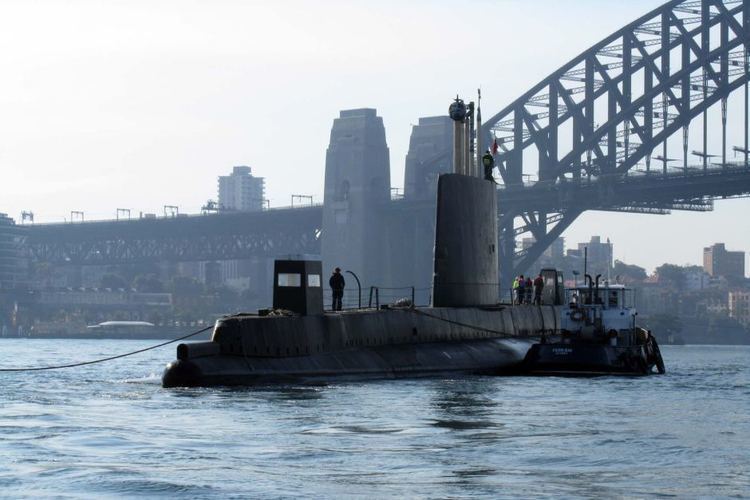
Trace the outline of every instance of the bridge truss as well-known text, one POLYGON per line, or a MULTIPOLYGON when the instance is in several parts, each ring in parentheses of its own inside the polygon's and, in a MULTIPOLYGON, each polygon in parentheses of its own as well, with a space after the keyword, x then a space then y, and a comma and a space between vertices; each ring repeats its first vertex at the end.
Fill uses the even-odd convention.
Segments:
POLYGON ((750 194, 750 172, 748 160, 748 92, 750 33, 750 0, 674 0, 645 15, 578 56, 486 122, 482 127, 480 141, 486 145, 496 141, 499 147, 496 162, 505 187, 499 191, 500 249, 502 281, 526 269, 585 210, 611 210, 666 214, 670 210, 709 210, 714 196, 738 196, 750 194), (738 111, 744 121, 744 138, 732 148, 741 161, 731 164, 727 154, 727 116, 738 111), (714 130, 708 109, 720 108, 721 151, 714 155, 709 153, 709 132, 714 130), (669 158, 669 138, 682 132, 681 158, 669 158), (690 126, 695 121, 703 124, 698 148, 690 152, 690 126), (722 195, 695 186, 718 178, 724 178, 722 195), (534 246, 517 252, 516 237, 529 232, 535 239, 534 246), (729 105, 731 93, 744 88, 744 107, 729 105), (651 193, 648 200, 629 187, 637 185, 651 193), (536 176, 535 184, 523 183, 526 175, 536 176), (692 156, 700 158, 698 167, 690 166, 692 156), (628 180, 636 172, 644 174, 639 180, 628 180), (657 190, 647 188, 668 185, 673 188, 657 190))
POLYGON ((239 212, 180 217, 26 226, 26 253, 32 262, 45 262, 57 265, 112 265, 151 262, 179 262, 248 259, 258 257, 275 257, 292 254, 319 254, 322 211, 320 205, 302 208, 269 210, 258 212, 239 212))

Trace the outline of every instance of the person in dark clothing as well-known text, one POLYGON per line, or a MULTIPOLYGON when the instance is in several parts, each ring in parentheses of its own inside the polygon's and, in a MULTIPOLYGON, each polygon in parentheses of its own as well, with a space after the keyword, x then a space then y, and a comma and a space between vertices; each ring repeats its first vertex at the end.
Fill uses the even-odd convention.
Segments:
POLYGON ((544 287, 544 280, 540 273, 535 279, 533 283, 534 289, 534 305, 541 305, 542 296, 542 292, 544 287))
POLYGON ((340 311, 342 308, 342 302, 345 285, 345 281, 340 268, 336 267, 329 281, 329 285, 332 290, 332 295, 333 299, 332 308, 335 311, 340 311))
POLYGON ((524 299, 525 295, 525 280, 523 275, 521 275, 517 278, 518 284, 517 288, 514 283, 515 289, 517 293, 517 305, 523 304, 524 299))
POLYGON ((525 303, 528 304, 532 304, 533 284, 531 277, 530 276, 526 278, 525 287, 524 286, 525 292, 525 303))

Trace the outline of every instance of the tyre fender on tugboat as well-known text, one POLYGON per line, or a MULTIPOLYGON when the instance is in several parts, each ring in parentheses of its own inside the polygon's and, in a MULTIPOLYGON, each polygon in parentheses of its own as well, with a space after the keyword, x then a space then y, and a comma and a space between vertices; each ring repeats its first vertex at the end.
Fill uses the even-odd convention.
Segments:
POLYGON ((650 333, 650 340, 653 354, 655 358, 655 363, 659 374, 665 374, 666 372, 665 366, 660 350, 658 343, 654 335, 650 333))

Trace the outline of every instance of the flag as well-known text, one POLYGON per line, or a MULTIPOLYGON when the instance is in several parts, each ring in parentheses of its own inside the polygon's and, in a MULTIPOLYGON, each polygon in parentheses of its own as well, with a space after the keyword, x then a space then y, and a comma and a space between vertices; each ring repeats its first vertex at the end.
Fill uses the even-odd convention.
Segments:
POLYGON ((494 139, 492 146, 492 154, 495 155, 496 155, 499 147, 496 136, 494 139))

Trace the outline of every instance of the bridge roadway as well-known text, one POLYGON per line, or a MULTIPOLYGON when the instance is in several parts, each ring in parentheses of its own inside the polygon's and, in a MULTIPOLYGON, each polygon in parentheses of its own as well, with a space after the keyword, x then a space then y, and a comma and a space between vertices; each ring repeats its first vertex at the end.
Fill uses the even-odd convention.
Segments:
MULTIPOLYGON (((35 262, 46 262, 57 265, 107 265, 165 261, 180 262, 243 259, 262 257, 270 258, 290 254, 321 254, 322 205, 296 208, 274 209, 258 212, 240 212, 145 219, 26 225, 26 254, 35 262)), ((670 210, 712 210, 714 199, 750 195, 750 168, 742 165, 704 169, 693 168, 664 175, 660 172, 605 176, 577 182, 543 182, 498 188, 499 224, 506 218, 515 218, 521 213, 534 211, 545 216, 550 224, 556 222, 566 214, 572 214, 570 221, 586 210, 666 213, 670 210)), ((434 210, 432 201, 393 200, 388 207, 390 217, 407 217, 434 210)), ((532 223, 526 226, 516 227, 514 236, 535 231, 532 223)), ((544 237, 557 237, 568 224, 563 224, 557 231, 541 232, 544 237)), ((517 258, 534 261, 536 256, 518 252, 517 258)), ((537 227, 544 224, 535 220, 537 227)))
POLYGON ((675 168, 665 175, 660 171, 631 171, 627 174, 606 174, 587 180, 563 182, 559 180, 507 187, 499 190, 498 198, 500 215, 511 212, 519 212, 531 209, 549 213, 557 212, 594 210, 657 213, 668 213, 669 209, 703 211, 712 209, 712 199, 750 196, 750 166, 737 164, 724 167, 714 166, 705 170, 701 167, 690 167, 686 170, 675 168))

